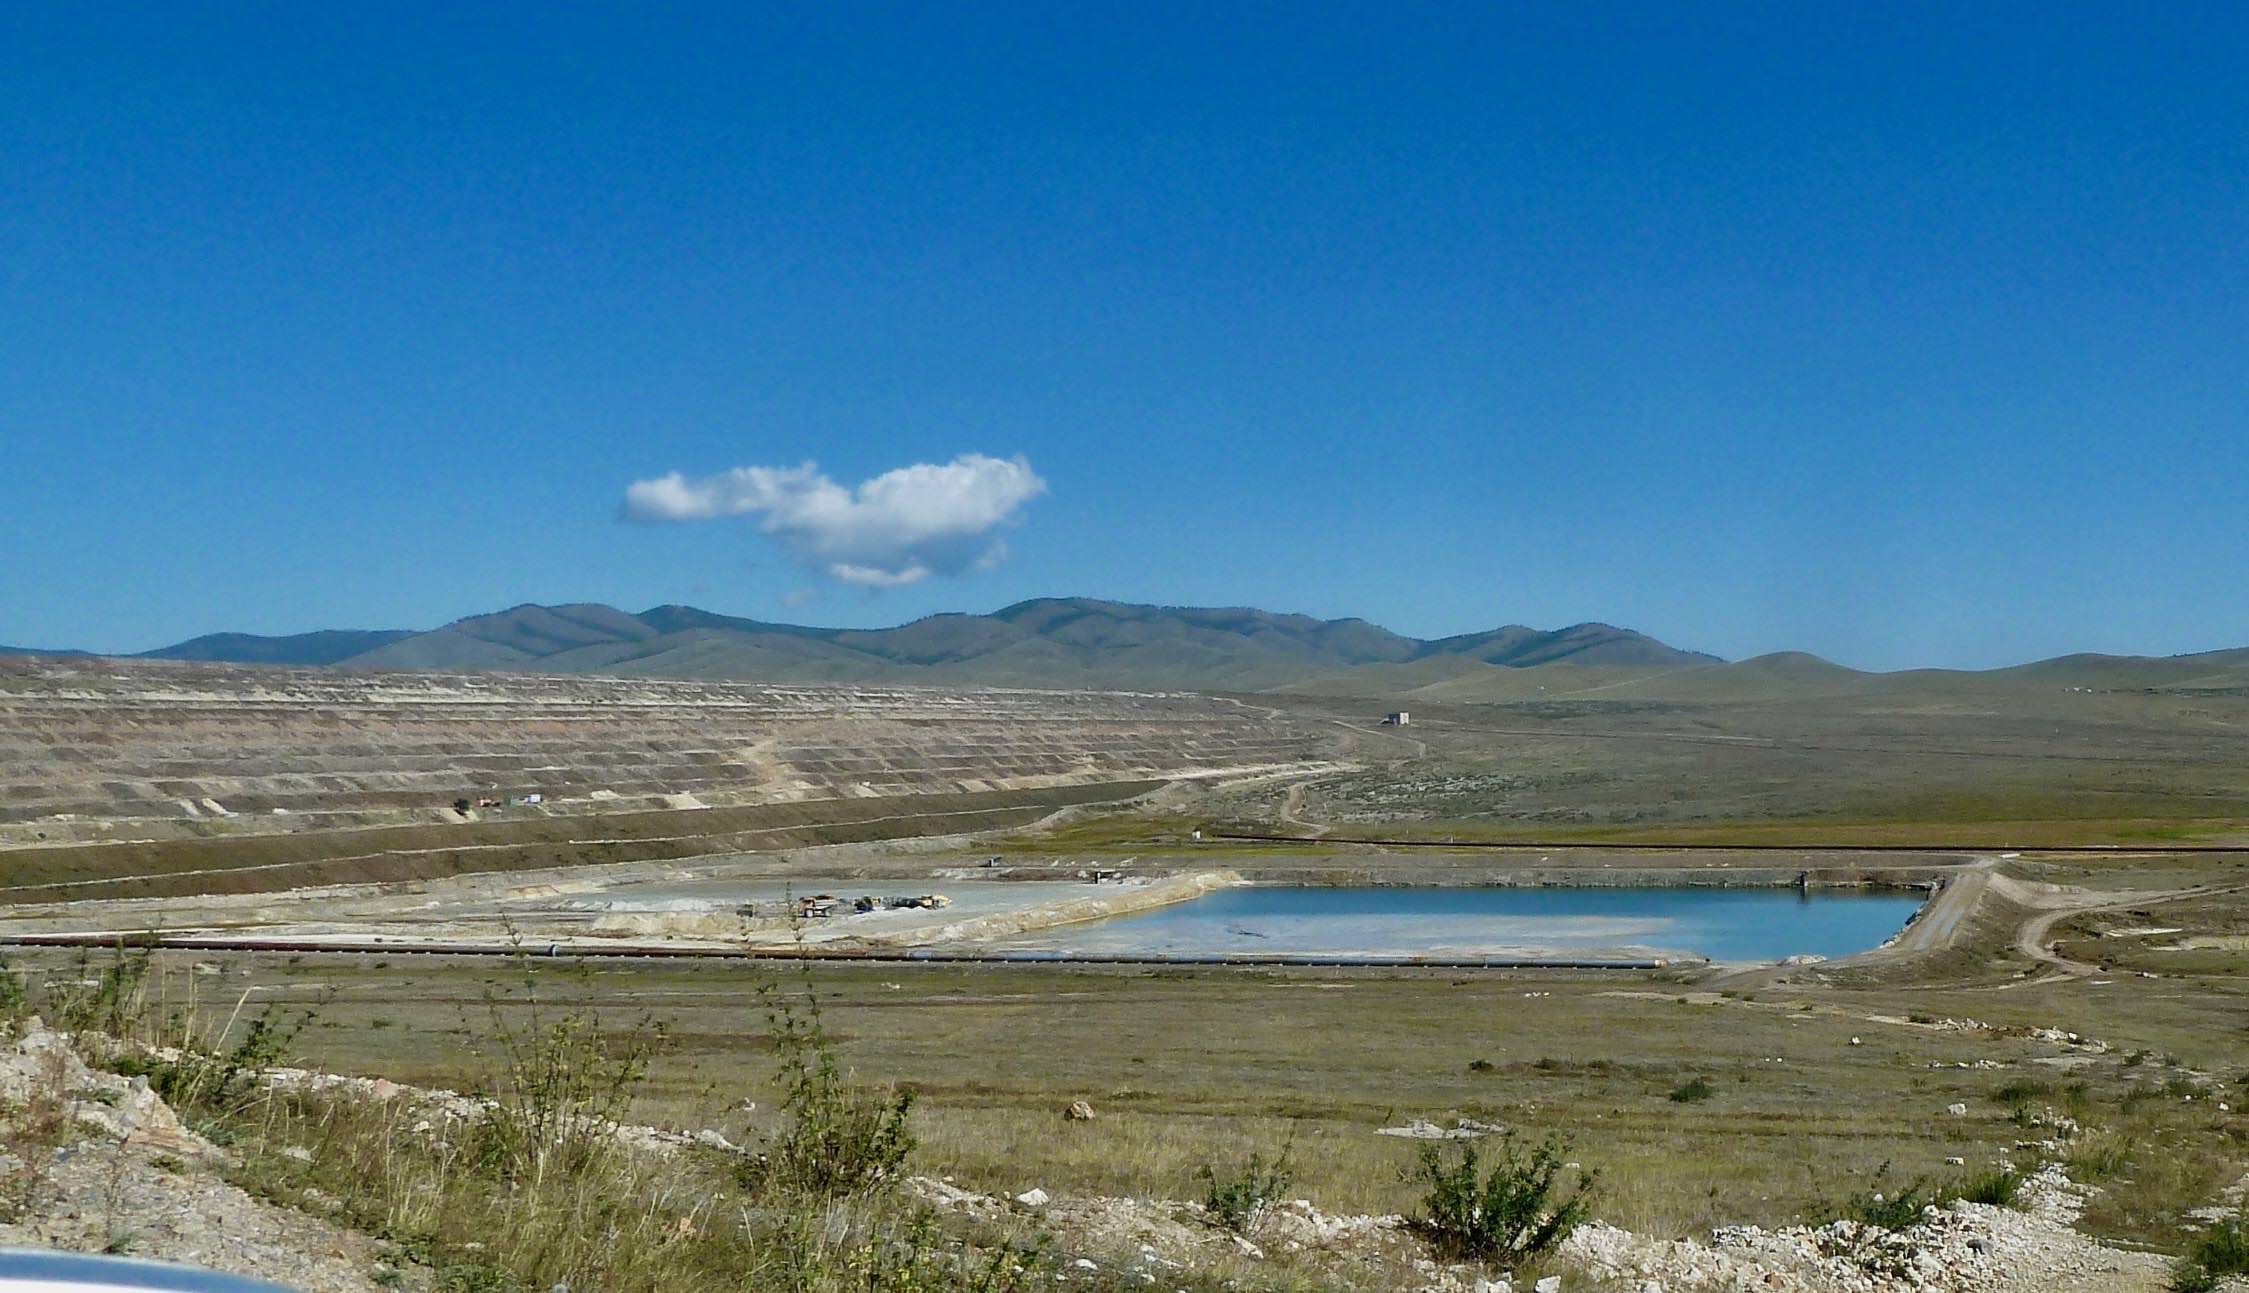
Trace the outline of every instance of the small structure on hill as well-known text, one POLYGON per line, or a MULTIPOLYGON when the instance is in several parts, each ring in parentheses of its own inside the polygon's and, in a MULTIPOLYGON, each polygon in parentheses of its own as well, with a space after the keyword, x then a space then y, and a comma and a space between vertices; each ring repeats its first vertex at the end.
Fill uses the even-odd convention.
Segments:
POLYGON ((1403 726, 1408 725, 1410 717, 1408 712, 1403 710, 1387 713, 1383 720, 1383 725, 1392 726, 1403 726))

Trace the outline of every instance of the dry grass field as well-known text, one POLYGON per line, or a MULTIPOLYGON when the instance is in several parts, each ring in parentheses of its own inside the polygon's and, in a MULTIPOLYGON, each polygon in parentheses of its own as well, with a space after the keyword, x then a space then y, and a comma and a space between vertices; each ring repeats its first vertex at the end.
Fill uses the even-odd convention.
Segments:
MULTIPOLYGON (((1461 1117, 1572 1136, 1579 1159, 1604 1170, 1603 1216, 1617 1224, 1674 1234, 1811 1215, 1877 1180, 1947 1174, 1947 1159, 2022 1161, 2049 1107, 2085 1124, 2088 1144, 2117 1147, 2094 1224, 2106 1234, 2161 1245, 2249 1167, 2249 953, 2172 963, 2151 980, 2118 963, 2115 976, 2032 981, 2007 959, 1964 957, 1909 979, 1865 973, 1730 991, 1648 975, 903 966, 818 966, 807 978, 856 1073, 920 1093, 921 1170, 990 1191, 1195 1197, 1195 1170, 1292 1145, 1303 1192, 1328 1209, 1387 1211, 1407 1206, 1411 1143, 1376 1132, 1420 1117, 1446 1126, 1461 1117), (1100 1115, 1091 1122, 1064 1121, 1065 1106, 1082 1098, 1100 1115), (1710 1084, 1707 1099, 1673 1098, 1696 1077, 1710 1084)), ((642 1112, 658 1122, 743 1128, 742 1099, 771 1104, 771 1039, 756 996, 761 982, 798 986, 797 970, 727 963, 593 963, 314 956, 236 958, 174 977, 206 997, 308 1007, 319 1019, 299 1044, 320 1065, 440 1086, 472 1081, 498 1010, 521 1010, 526 972, 544 1009, 592 1011, 613 1027, 660 1026, 666 1035, 642 1112)))

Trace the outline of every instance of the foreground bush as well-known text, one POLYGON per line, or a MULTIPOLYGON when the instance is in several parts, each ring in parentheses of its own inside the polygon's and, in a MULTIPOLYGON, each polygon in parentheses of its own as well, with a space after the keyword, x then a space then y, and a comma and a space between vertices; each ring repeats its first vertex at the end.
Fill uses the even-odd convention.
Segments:
POLYGON ((763 993, 782 1067, 784 1123, 759 1156, 743 1165, 740 1181, 751 1189, 784 1191, 819 1198, 836 1198, 867 1191, 895 1180, 917 1143, 909 1123, 915 1095, 910 1091, 886 1092, 849 1081, 827 1036, 816 998, 807 987, 799 1000, 769 984, 763 993))
POLYGON ((2001 1166, 1972 1174, 1959 1183, 1953 1196, 1971 1203, 2013 1208, 2026 1177, 2019 1169, 2001 1166))
POLYGON ((1812 1221, 1846 1219, 1886 1230, 1902 1230, 1920 1221, 1925 1209, 1943 1207, 1958 1200, 1993 1206, 2014 1207, 2027 1174, 2011 1166, 1997 1166, 1948 1180, 1920 1177, 1896 1186, 1888 1183, 1889 1165, 1885 1164, 1866 1188, 1838 1203, 1824 1203, 1814 1210, 1812 1221))
POLYGON ((1285 1146, 1270 1163, 1254 1152, 1242 1170, 1221 1176, 1209 1163, 1198 1168, 1197 1177, 1205 1183, 1204 1207, 1215 1222, 1236 1234, 1249 1235, 1282 1203, 1294 1180, 1290 1148, 1285 1146))
POLYGON ((1597 1177, 1565 1162, 1569 1142, 1552 1137, 1527 1150, 1510 1133, 1496 1142, 1489 1164, 1476 1141, 1462 1141, 1449 1154, 1433 1145, 1423 1145, 1413 1178, 1425 1187, 1421 1213, 1412 1219, 1413 1226, 1447 1254, 1509 1268, 1554 1249, 1587 1215, 1597 1177), (1565 1190, 1564 1172, 1573 1175, 1565 1190))
POLYGON ((2174 1293, 2209 1293, 2226 1276, 2249 1275, 2249 1226, 2237 1218, 2217 1222, 2201 1236, 2173 1270, 2170 1286, 2174 1293))

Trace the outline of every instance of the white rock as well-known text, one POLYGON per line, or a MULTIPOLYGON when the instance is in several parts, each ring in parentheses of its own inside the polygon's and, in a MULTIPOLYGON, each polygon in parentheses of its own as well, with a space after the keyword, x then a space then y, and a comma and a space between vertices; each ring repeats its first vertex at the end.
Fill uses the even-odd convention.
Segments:
POLYGON ((1548 1276, 1538 1280, 1534 1286, 1535 1293, 1560 1293, 1562 1282, 1560 1276, 1548 1276))
POLYGON ((1965 1103, 1956 1102, 1946 1106, 1946 1113, 1955 1116, 1965 1116, 1970 1111, 1965 1103))
POLYGON ((1048 1203, 1050 1197, 1043 1189, 1035 1187, 1015 1196, 1016 1202, 1028 1207, 1042 1207, 1048 1203))

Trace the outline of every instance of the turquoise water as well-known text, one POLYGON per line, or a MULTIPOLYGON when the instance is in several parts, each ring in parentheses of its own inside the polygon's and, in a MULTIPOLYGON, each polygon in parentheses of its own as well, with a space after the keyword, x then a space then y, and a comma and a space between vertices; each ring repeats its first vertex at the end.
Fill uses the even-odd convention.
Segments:
POLYGON ((1874 948, 1898 932, 1923 900, 1915 894, 1678 887, 1616 888, 1321 887, 1244 886, 1150 912, 1044 931, 1006 941, 1008 948, 1082 952, 1191 955, 1262 953, 1349 955, 1571 956, 1697 954, 1721 961, 1766 961, 1803 953, 1835 957, 1874 948))

